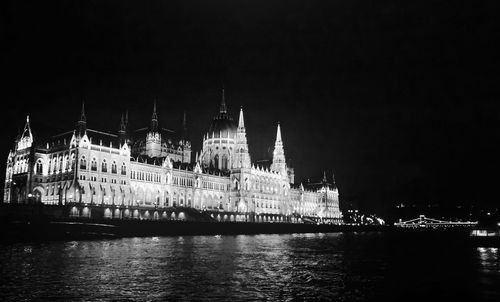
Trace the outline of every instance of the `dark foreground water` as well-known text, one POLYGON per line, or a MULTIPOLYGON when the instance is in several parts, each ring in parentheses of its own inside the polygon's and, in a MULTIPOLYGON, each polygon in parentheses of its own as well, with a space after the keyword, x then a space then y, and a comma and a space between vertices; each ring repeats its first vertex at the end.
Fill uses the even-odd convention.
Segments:
POLYGON ((27 300, 96 301, 217 300, 235 301, 252 300, 283 301, 292 300, 364 301, 373 300, 424 301, 448 301, 467 299, 471 301, 500 301, 500 266, 498 249, 469 246, 459 238, 418 234, 370 233, 336 233, 332 234, 249 235, 215 237, 211 236, 157 237, 88 241, 0 244, 0 301, 22 301, 27 300))

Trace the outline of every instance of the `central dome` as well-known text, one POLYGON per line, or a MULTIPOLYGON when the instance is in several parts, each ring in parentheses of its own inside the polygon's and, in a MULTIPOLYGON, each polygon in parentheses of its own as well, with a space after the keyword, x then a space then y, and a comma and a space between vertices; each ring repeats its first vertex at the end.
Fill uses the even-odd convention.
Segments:
POLYGON ((208 138, 220 138, 218 137, 227 138, 235 138, 236 133, 237 129, 237 126, 233 119, 224 112, 215 117, 212 122, 209 128, 208 134, 208 138))
POLYGON ((229 116, 227 112, 227 108, 225 102, 224 89, 222 89, 222 99, 218 115, 214 118, 210 126, 207 136, 209 138, 230 138, 234 139, 236 135, 237 130, 237 126, 233 119, 229 116))

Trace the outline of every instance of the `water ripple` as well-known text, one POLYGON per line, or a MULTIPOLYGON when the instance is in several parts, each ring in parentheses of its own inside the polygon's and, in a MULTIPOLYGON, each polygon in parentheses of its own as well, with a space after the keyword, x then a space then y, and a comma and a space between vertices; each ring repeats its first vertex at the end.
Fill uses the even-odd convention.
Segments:
MULTIPOLYGON (((170 300, 191 301, 221 300, 228 301, 285 301, 308 300, 364 301, 393 295, 387 288, 401 288, 401 292, 415 290, 432 291, 433 287, 415 277, 409 277, 409 284, 397 276, 406 269, 411 270, 415 264, 391 249, 394 243, 380 234, 308 234, 233 236, 196 236, 129 238, 113 240, 59 242, 0 245, 0 301, 52 300, 57 301, 158 301, 170 300)), ((470 281, 465 274, 482 274, 479 282, 484 285, 486 295, 494 288, 491 282, 499 281, 498 249, 479 249, 470 253, 472 258, 467 258, 468 253, 456 254, 457 258, 443 259, 437 254, 430 254, 440 261, 416 261, 423 272, 436 272, 440 266, 446 269, 460 261, 473 264, 464 268, 464 273, 444 272, 443 278, 451 283, 465 284, 470 281)), ((400 250, 410 250, 415 247, 412 241, 408 240, 405 247, 400 250)), ((448 284, 442 283, 440 289, 447 288, 448 284)))

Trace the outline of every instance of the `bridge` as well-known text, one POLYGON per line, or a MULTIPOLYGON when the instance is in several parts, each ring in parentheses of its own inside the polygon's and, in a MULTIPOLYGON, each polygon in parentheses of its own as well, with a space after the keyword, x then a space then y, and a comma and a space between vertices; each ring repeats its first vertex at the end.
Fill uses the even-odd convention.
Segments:
POLYGON ((474 222, 466 221, 468 222, 463 222, 443 221, 431 218, 428 218, 423 215, 420 215, 419 218, 412 219, 407 221, 401 221, 393 224, 397 227, 406 228, 440 228, 463 227, 472 227, 476 226, 478 222, 474 222))

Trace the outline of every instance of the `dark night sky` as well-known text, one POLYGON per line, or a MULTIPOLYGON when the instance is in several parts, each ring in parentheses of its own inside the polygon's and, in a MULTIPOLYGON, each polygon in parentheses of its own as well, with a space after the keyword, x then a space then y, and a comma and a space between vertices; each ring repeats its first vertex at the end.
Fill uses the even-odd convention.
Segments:
MULTIPOLYGON (((244 107, 250 151, 254 159, 263 158, 274 142, 276 122, 281 121, 286 154, 295 168, 298 180, 318 180, 325 169, 329 178, 334 171, 343 200, 356 201, 362 208, 380 211, 402 201, 448 204, 461 203, 494 204, 498 202, 500 121, 498 56, 500 35, 494 1, 348 1, 159 1, 133 2, 83 1, 37 2, 32 5, 20 0, 2 5, 2 108, 0 158, 5 159, 19 128, 23 127, 26 114, 30 114, 37 138, 71 129, 78 118, 81 100, 85 98, 89 128, 116 132, 122 111, 129 109, 132 126, 141 127, 148 125, 154 97, 158 100, 159 121, 164 127, 179 128, 183 110, 187 111, 192 142, 196 150, 200 149, 202 138, 218 108, 221 86, 225 86, 230 113, 236 118, 240 106, 244 107)), ((4 171, 4 159, 0 167, 4 171)))

